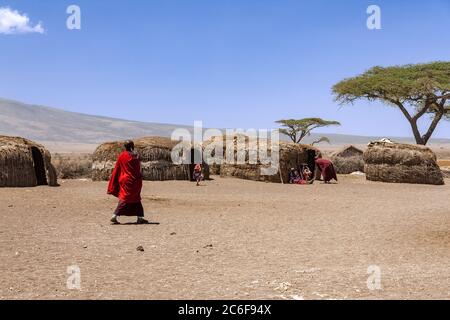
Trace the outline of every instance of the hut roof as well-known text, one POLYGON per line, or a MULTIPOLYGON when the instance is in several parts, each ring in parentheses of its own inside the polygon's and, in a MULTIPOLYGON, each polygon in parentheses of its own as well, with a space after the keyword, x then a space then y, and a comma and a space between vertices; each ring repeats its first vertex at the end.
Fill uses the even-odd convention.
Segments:
POLYGON ((348 146, 339 151, 336 152, 331 156, 336 157, 341 157, 345 158, 347 157, 362 156, 364 152, 358 148, 352 145, 351 145, 349 146, 348 146))
POLYGON ((14 157, 14 155, 18 155, 19 153, 28 154, 31 147, 36 147, 41 151, 43 155, 50 157, 50 153, 46 150, 44 146, 32 141, 21 137, 5 136, 0 136, 0 158, 10 157, 14 157))
MULTIPOLYGON (((165 153, 164 159, 170 153, 173 147, 177 145, 180 141, 174 141, 169 138, 152 136, 153 137, 146 137, 133 140, 135 145, 136 150, 140 153, 144 161, 147 155, 150 159, 148 160, 157 159, 157 155, 152 155, 153 151, 160 151, 157 153, 165 153)), ((108 160, 115 161, 120 153, 124 150, 123 146, 126 140, 120 141, 108 142, 104 143, 97 147, 93 155, 93 160, 95 161, 108 160)))
POLYGON ((0 148, 5 149, 10 148, 17 149, 17 147, 26 146, 24 147, 35 146, 44 149, 44 147, 43 146, 36 143, 27 139, 21 137, 5 136, 0 135, 0 148))
POLYGON ((377 163, 394 164, 417 165, 431 164, 436 165, 437 158, 434 152, 429 148, 425 146, 395 143, 377 142, 369 144, 368 148, 364 154, 364 159, 366 163, 377 163))
MULTIPOLYGON (((209 145, 218 143, 222 142, 224 150, 226 147, 226 143, 227 139, 233 140, 234 147, 243 139, 247 145, 250 141, 249 136, 242 134, 235 134, 237 135, 229 136, 225 135, 221 136, 215 136, 203 142, 204 147, 209 145)), ((298 149, 313 150, 319 152, 319 150, 313 146, 305 144, 299 144, 291 142, 279 141, 280 150, 298 149)), ((257 144, 253 146, 263 145, 263 146, 267 145, 267 149, 270 150, 272 145, 270 140, 262 139, 256 139, 257 144)))
MULTIPOLYGON (((235 161, 241 152, 245 153, 245 161, 250 160, 250 153, 258 156, 258 164, 261 161, 259 151, 258 149, 267 151, 269 155, 272 151, 272 145, 270 140, 262 139, 257 139, 250 144, 250 138, 247 135, 241 134, 237 135, 229 136, 226 135, 213 137, 209 140, 202 142, 206 152, 205 157, 213 156, 214 158, 216 152, 216 148, 221 146, 223 149, 223 157, 228 157, 228 153, 234 152, 235 161), (227 141, 233 140, 233 150, 227 150, 227 141), (242 143, 245 140, 245 146, 242 150, 238 150, 238 143, 242 143)), ((320 150, 310 145, 298 144, 291 142, 279 141, 279 152, 280 160, 289 154, 301 152, 306 152, 310 150, 314 151, 317 156, 322 156, 320 150)))

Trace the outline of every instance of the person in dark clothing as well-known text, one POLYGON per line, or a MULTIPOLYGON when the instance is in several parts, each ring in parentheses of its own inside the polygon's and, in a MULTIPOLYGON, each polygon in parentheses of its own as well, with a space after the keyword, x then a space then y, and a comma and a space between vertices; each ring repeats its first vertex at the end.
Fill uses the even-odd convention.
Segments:
POLYGON ((289 173, 289 183, 292 184, 298 184, 298 183, 301 179, 301 177, 299 173, 295 168, 291 168, 290 172, 289 173))

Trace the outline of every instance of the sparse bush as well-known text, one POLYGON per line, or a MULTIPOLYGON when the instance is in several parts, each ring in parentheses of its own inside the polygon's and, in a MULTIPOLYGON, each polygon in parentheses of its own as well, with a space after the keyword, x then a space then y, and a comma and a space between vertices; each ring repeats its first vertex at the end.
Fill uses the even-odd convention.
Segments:
POLYGON ((52 158, 52 162, 57 172, 58 178, 63 179, 69 179, 90 178, 91 174, 92 166, 92 158, 91 154, 84 154, 73 153, 69 154, 54 154, 52 158))

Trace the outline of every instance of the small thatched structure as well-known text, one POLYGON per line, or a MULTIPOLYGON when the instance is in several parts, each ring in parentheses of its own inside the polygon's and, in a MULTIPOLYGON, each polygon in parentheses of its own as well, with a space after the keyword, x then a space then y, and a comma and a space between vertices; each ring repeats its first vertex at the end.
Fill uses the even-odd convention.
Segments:
POLYGON ((42 185, 57 186, 56 171, 51 163, 51 154, 41 145, 26 139, 18 137, 0 136, 0 187, 32 187, 42 185))
MULTIPOLYGON (((179 165, 172 162, 171 155, 172 149, 181 142, 170 140, 172 139, 161 137, 147 137, 134 140, 135 146, 135 151, 140 155, 142 162, 141 164, 142 168, 143 179, 150 181, 181 180, 192 180, 194 165, 193 161, 196 150, 192 148, 191 153, 188 157, 191 157, 192 164, 183 164, 179 165)), ((109 180, 119 155, 123 150, 124 141, 117 141, 115 142, 108 142, 101 145, 96 149, 93 155, 92 174, 93 181, 104 181, 109 180)), ((207 166, 203 166, 205 179, 209 179, 209 171, 207 166)))
POLYGON ((422 184, 443 185, 444 183, 443 175, 437 163, 436 156, 432 150, 424 146, 414 145, 380 142, 376 142, 370 144, 364 154, 366 179, 373 181, 378 181, 396 183, 405 183, 422 184))
POLYGON ((349 146, 342 149, 342 150, 332 154, 330 158, 334 165, 338 174, 350 174, 357 171, 364 172, 364 164, 363 151, 353 146, 349 146))
POLYGON ((320 151, 312 146, 285 142, 280 142, 279 147, 279 166, 278 171, 271 175, 266 175, 262 174, 262 169, 270 168, 271 164, 262 164, 259 157, 255 163, 251 164, 249 160, 251 154, 257 153, 259 148, 267 150, 268 156, 271 157, 271 143, 259 141, 250 146, 248 137, 244 136, 240 138, 238 135, 230 137, 224 135, 212 138, 204 143, 203 146, 207 153, 211 152, 210 155, 215 157, 215 149, 219 150, 223 148, 223 159, 222 163, 216 164, 210 164, 210 173, 218 174, 222 177, 232 177, 249 180, 278 183, 287 183, 289 180, 289 174, 290 168, 300 169, 302 164, 307 164, 312 172, 315 173, 315 156, 321 157, 320 151), (244 155, 239 155, 237 151, 237 144, 243 141, 245 141, 244 155), (226 140, 233 141, 233 150, 227 150, 226 140), (228 151, 234 159, 234 163, 229 163, 229 159, 225 158, 228 151), (239 157, 245 158, 245 163, 241 164, 236 164, 239 157))

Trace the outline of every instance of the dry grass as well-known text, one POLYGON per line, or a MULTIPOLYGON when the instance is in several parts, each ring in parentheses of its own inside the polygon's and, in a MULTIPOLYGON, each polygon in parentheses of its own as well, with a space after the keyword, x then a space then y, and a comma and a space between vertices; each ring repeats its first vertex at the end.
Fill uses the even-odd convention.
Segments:
POLYGON ((92 166, 92 158, 91 154, 85 153, 57 153, 53 155, 53 163, 57 172, 58 178, 63 179, 71 179, 88 178, 91 176, 92 166))

